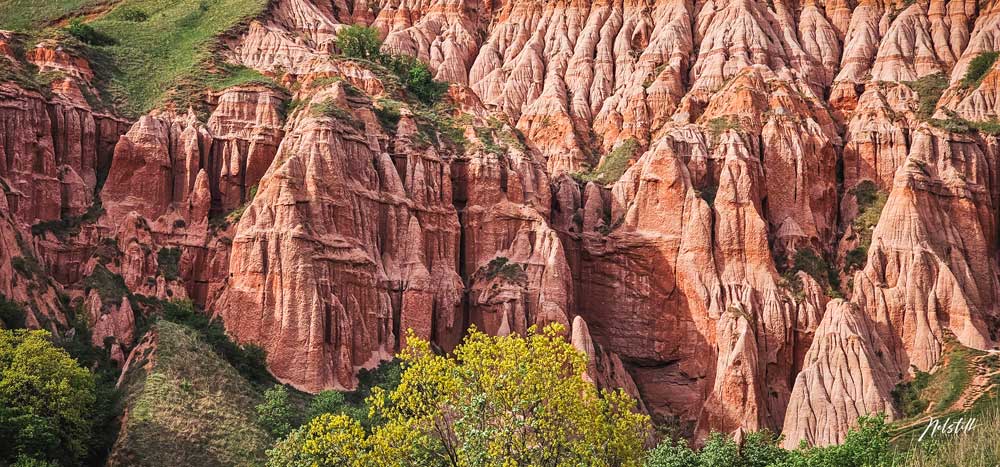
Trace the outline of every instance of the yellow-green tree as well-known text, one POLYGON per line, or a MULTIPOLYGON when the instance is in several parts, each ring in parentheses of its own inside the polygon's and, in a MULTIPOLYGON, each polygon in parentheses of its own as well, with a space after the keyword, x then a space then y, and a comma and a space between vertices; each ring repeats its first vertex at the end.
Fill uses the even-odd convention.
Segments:
POLYGON ((491 337, 473 329, 451 356, 435 355, 429 343, 411 334, 407 337, 408 347, 401 355, 405 369, 399 386, 391 394, 376 388, 369 400, 372 414, 385 422, 366 433, 358 422, 344 415, 322 415, 293 433, 270 453, 270 466, 408 466, 477 467, 566 466, 625 467, 641 465, 649 426, 648 417, 635 412, 636 402, 622 391, 600 391, 581 377, 587 364, 584 356, 565 341, 563 326, 551 325, 538 334, 533 327, 526 336, 491 337))

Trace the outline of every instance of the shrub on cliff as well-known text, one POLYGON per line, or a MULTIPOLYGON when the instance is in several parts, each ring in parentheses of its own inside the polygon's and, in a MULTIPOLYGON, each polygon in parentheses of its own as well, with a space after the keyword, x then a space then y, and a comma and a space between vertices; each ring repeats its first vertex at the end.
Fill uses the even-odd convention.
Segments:
POLYGON ((443 93, 448 89, 448 84, 433 80, 433 74, 428 66, 417 58, 407 55, 398 55, 381 52, 382 42, 376 29, 358 25, 353 25, 342 29, 339 33, 335 41, 336 48, 343 56, 378 63, 396 75, 401 83, 411 94, 424 103, 430 105, 438 101, 443 93))
POLYGON ((993 66, 1000 54, 1000 52, 992 51, 987 51, 979 54, 971 61, 967 70, 961 82, 963 86, 970 87, 977 87, 987 73, 993 66))
POLYGON ((384 466, 545 465, 640 466, 644 455, 643 444, 649 429, 648 417, 635 413, 636 402, 622 391, 600 391, 580 377, 586 368, 586 358, 566 342, 562 327, 554 324, 540 333, 530 330, 526 336, 490 337, 474 329, 450 357, 433 354, 429 343, 410 333, 407 338, 408 347, 401 356, 404 366, 400 385, 390 393, 376 388, 368 399, 373 411, 385 421, 367 431, 360 422, 346 415, 323 414, 293 433, 269 453, 269 466, 303 465, 353 467, 384 466))
POLYGON ((336 48, 345 56, 353 58, 357 58, 374 61, 378 59, 381 55, 380 50, 382 42, 376 29, 359 25, 352 25, 345 28, 341 29, 336 38, 335 43, 336 48))

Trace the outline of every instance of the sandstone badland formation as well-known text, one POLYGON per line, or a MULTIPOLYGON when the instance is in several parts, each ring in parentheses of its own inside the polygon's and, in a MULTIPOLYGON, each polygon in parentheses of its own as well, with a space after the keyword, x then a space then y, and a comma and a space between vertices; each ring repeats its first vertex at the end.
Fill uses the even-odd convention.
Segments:
POLYGON ((1000 142, 996 130, 1000 73, 992 65, 978 80, 965 79, 975 58, 1000 48, 1000 2, 967 0, 652 0, 648 1, 428 0, 374 1, 274 0, 265 13, 226 37, 218 53, 229 63, 261 72, 279 85, 243 85, 205 93, 204 113, 170 104, 134 120, 92 105, 94 72, 86 59, 45 41, 20 54, 17 36, 0 32, 0 67, 59 71, 44 93, 10 80, 0 84, 0 294, 30 305, 29 325, 65 332, 67 302, 79 303, 90 316, 95 344, 112 346, 112 356, 123 363, 136 342, 134 310, 122 294, 192 300, 220 320, 234 339, 263 346, 273 375, 305 391, 354 387, 357 370, 390 358, 404 343, 407 328, 447 350, 457 344, 470 324, 495 335, 524 331, 530 326, 562 322, 575 346, 590 356, 588 379, 633 393, 656 422, 678 424, 689 435, 768 428, 784 433, 786 445, 837 443, 858 415, 881 411, 897 417, 890 392, 895 384, 937 364, 946 338, 979 349, 994 348, 1000 338, 1000 278, 998 220, 1000 142), (416 56, 452 87, 434 112, 394 100, 396 85, 374 66, 332 55, 337 32, 350 23, 374 26, 384 39, 383 52, 416 56))

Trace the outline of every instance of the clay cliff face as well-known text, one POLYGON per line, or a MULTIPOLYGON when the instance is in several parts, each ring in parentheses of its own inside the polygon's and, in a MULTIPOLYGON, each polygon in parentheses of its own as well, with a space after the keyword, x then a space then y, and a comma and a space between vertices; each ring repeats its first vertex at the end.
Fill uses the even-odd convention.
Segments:
POLYGON ((858 415, 880 411, 897 417, 890 393, 895 384, 938 363, 946 335, 977 349, 996 347, 1000 332, 997 207, 1000 200, 995 123, 1000 73, 993 67, 971 82, 965 75, 979 54, 999 49, 1000 7, 994 2, 957 1, 759 2, 746 0, 625 2, 431 0, 354 3, 308 0, 278 0, 261 16, 222 41, 220 56, 273 78, 277 86, 250 85, 207 94, 204 114, 168 106, 128 124, 87 104, 93 74, 85 60, 42 44, 23 59, 65 76, 44 93, 0 82, 0 151, 6 201, 0 232, 0 292, 19 301, 39 303, 40 316, 61 317, 60 290, 84 306, 99 337, 124 359, 134 342, 134 303, 95 285, 101 277, 119 278, 127 292, 166 299, 190 298, 222 321, 234 339, 263 346, 274 376, 307 391, 354 388, 357 369, 376 365, 404 346, 407 328, 447 350, 473 325, 495 335, 526 331, 529 326, 562 323, 574 345, 590 357, 587 377, 599 385, 626 388, 658 422, 673 423, 697 439, 712 430, 781 430, 788 445, 838 443, 858 415), (415 55, 452 86, 437 107, 410 100, 379 70, 332 54, 337 31, 358 22, 379 30, 384 52, 415 55), (46 288, 24 286, 13 266, 30 254, 52 279, 46 288), (69 234, 31 226, 68 217, 81 220, 69 234))

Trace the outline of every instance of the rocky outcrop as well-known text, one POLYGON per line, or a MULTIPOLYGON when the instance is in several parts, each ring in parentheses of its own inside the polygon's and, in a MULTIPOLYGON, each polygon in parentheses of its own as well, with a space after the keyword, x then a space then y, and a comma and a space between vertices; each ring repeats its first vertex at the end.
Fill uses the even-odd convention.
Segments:
POLYGON ((289 133, 236 229, 230 260, 228 286, 215 308, 235 338, 261 344, 268 352, 268 361, 275 376, 305 390, 354 387, 356 369, 388 358, 396 349, 400 322, 409 323, 426 338, 459 334, 461 280, 455 270, 459 236, 458 219, 452 203, 447 154, 432 146, 420 148, 411 143, 419 131, 411 117, 402 117, 394 136, 383 133, 367 99, 348 95, 344 85, 336 82, 317 92, 289 123, 289 133))
POLYGON ((848 429, 853 427, 859 416, 876 413, 887 413, 891 421, 896 413, 892 403, 891 391, 899 371, 876 330, 877 325, 854 304, 836 300, 830 302, 807 355, 803 369, 796 377, 782 431, 785 436, 783 443, 786 448, 793 449, 803 440, 813 444, 823 445, 842 443, 848 429))
POLYGON ((986 161, 993 158, 992 145, 982 145, 973 138, 923 129, 916 133, 906 162, 897 172, 887 204, 874 231, 866 269, 854 279, 854 299, 878 325, 884 340, 897 358, 896 366, 905 369, 912 365, 923 371, 929 370, 940 358, 944 331, 953 332, 963 345, 981 349, 996 346, 1000 313, 997 307, 1000 283, 994 258, 996 249, 996 220, 994 209, 997 193, 995 169, 986 161))
MULTIPOLYGON (((209 207, 213 213, 225 213, 246 202, 249 194, 271 164, 282 136, 282 119, 279 113, 284 97, 265 86, 231 88, 221 93, 207 124, 201 122, 193 111, 183 115, 166 112, 144 116, 132 126, 115 147, 114 159, 101 197, 111 219, 120 219, 133 210, 152 222, 171 211, 183 211, 190 199, 198 188, 197 177, 202 170, 206 172, 211 201, 209 207)), ((197 222, 197 218, 185 220, 197 222)))

